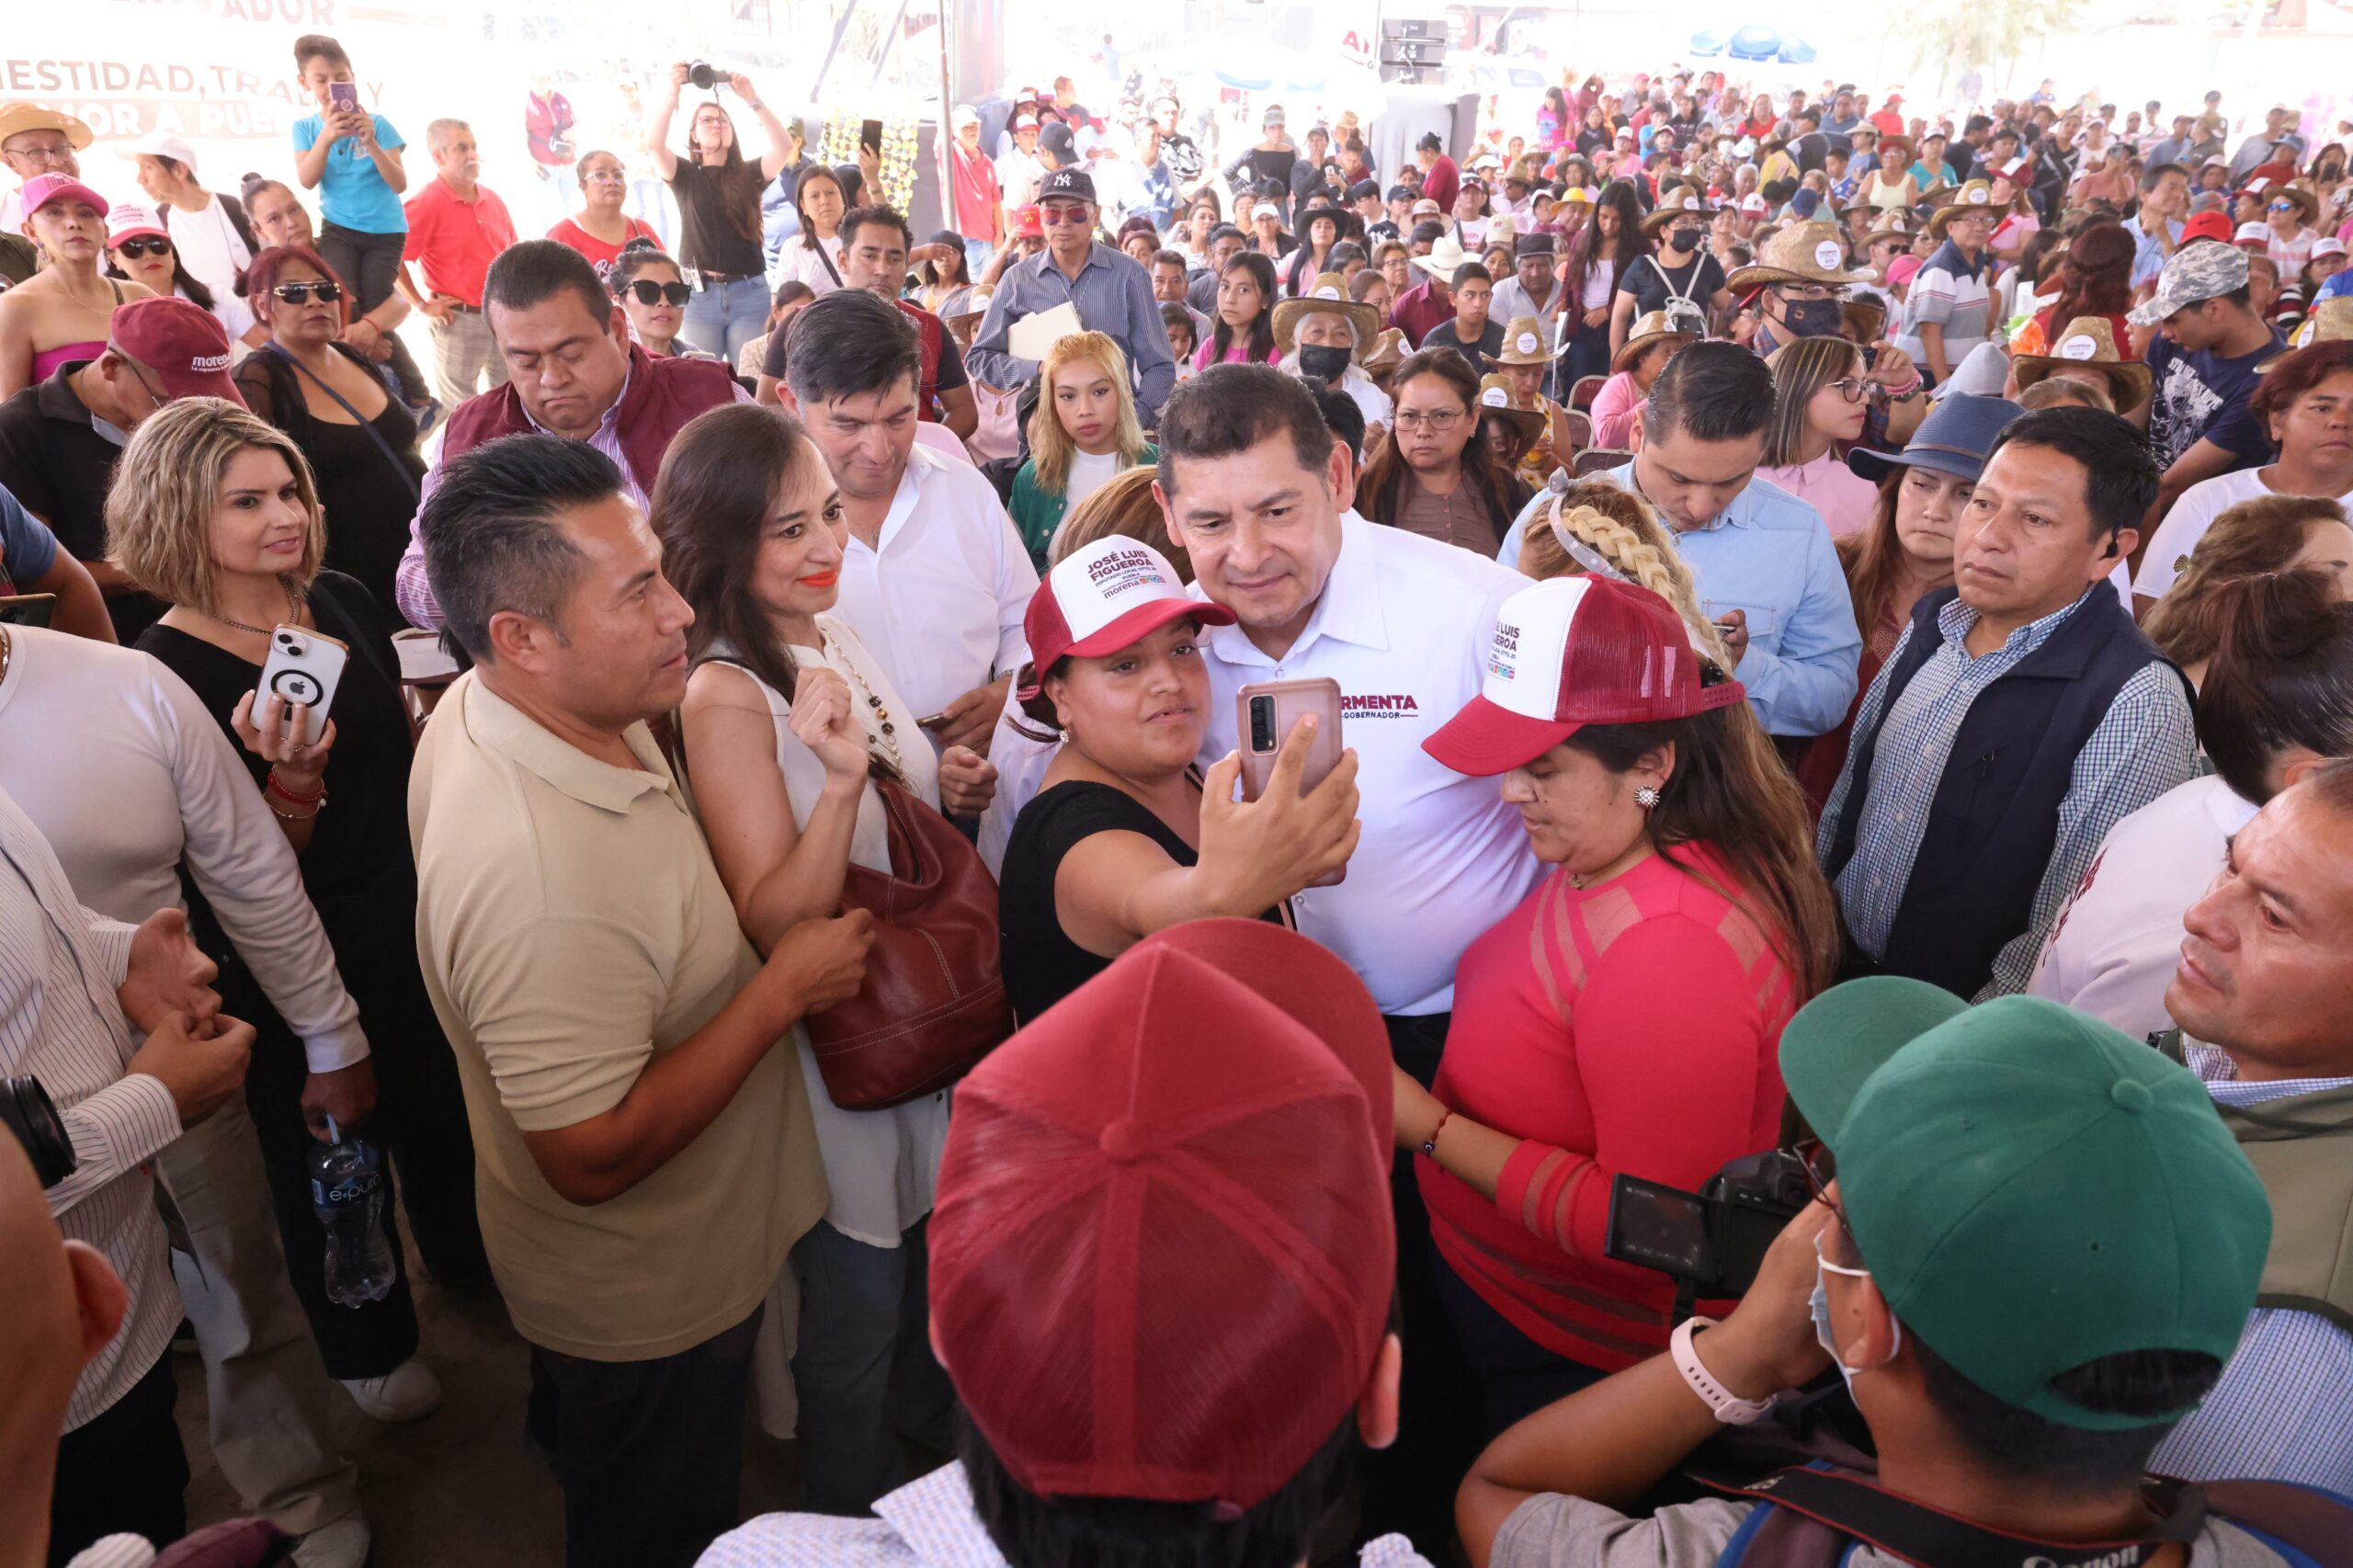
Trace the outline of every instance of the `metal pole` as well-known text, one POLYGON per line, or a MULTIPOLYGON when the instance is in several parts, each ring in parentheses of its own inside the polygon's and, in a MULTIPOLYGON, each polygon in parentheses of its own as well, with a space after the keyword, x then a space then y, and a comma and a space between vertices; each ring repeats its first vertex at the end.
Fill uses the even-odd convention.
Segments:
POLYGON ((938 17, 940 94, 937 120, 936 137, 939 164, 943 227, 962 233, 957 209, 952 145, 955 136, 950 61, 950 6, 947 0, 939 0, 938 17))

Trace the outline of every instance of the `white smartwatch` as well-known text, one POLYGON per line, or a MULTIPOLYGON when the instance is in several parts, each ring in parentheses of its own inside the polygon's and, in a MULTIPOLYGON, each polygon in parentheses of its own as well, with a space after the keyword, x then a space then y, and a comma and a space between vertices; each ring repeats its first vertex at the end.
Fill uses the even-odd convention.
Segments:
POLYGON ((1715 1320, 1695 1317, 1685 1320, 1673 1333, 1669 1349, 1676 1367, 1692 1391, 1708 1405, 1718 1423, 1733 1426, 1751 1426, 1780 1402, 1779 1393, 1762 1400, 1745 1400, 1736 1397, 1710 1373, 1696 1353, 1693 1340, 1699 1328, 1718 1326, 1715 1320))

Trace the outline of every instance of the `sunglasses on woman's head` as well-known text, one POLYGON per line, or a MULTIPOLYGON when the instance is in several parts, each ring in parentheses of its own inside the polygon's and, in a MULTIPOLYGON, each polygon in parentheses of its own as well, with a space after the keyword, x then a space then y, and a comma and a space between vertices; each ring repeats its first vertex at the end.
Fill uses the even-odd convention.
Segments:
POLYGON ((331 280, 323 280, 316 282, 293 282, 275 285, 270 291, 274 298, 286 302, 298 305, 305 304, 314 296, 321 303, 332 303, 341 300, 343 293, 342 285, 331 280))
POLYGON ((652 306, 665 301, 674 307, 686 307, 692 296, 692 289, 683 282, 661 283, 649 279, 631 280, 625 288, 642 305, 652 306))
POLYGON ((141 258, 152 256, 160 257, 171 254, 173 247, 170 239, 160 235, 144 235, 131 237, 119 243, 115 248, 127 257, 141 258))

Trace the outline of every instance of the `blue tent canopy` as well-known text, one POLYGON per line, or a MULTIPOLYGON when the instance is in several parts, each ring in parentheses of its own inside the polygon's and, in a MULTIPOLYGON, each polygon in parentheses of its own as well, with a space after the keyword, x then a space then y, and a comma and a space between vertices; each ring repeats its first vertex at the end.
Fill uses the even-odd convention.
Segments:
POLYGON ((1711 57, 1722 54, 1739 61, 1789 64, 1807 64, 1816 58, 1816 50, 1800 36, 1760 25, 1745 26, 1728 35, 1713 29, 1692 35, 1688 46, 1692 56, 1711 57))

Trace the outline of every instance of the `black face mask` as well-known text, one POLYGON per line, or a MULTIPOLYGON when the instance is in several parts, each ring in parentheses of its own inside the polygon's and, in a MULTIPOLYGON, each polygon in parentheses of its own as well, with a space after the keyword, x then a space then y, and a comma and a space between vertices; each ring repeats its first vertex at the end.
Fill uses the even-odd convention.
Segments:
POLYGON ((1833 299, 1817 301, 1782 301, 1783 319, 1780 324, 1798 336, 1836 336, 1842 331, 1844 322, 1841 302, 1833 299))
POLYGON ((1299 368, 1302 375, 1335 382, 1342 378, 1353 357, 1351 348, 1317 345, 1301 345, 1298 349, 1299 368))

